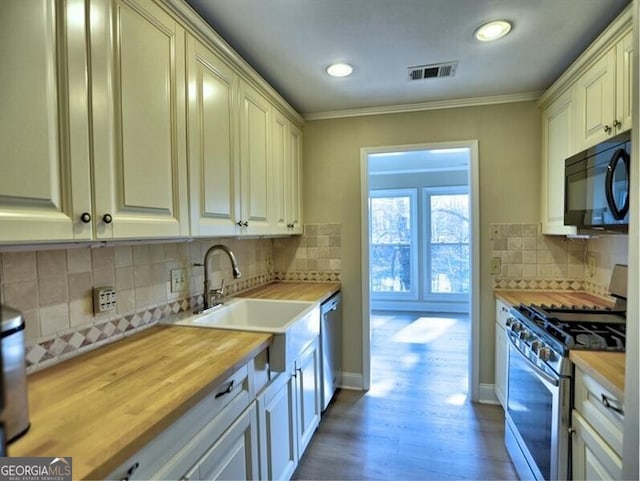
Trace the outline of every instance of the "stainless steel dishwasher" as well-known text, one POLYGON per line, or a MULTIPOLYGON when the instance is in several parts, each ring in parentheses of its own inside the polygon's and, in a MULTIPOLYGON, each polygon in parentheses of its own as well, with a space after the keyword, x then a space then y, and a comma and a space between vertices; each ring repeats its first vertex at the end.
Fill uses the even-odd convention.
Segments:
POLYGON ((321 377, 322 381, 321 392, 321 397, 322 411, 325 411, 335 392, 341 379, 342 363, 342 309, 341 305, 342 299, 341 292, 338 292, 326 301, 321 304, 321 314, 320 347, 322 356, 321 369, 321 377))

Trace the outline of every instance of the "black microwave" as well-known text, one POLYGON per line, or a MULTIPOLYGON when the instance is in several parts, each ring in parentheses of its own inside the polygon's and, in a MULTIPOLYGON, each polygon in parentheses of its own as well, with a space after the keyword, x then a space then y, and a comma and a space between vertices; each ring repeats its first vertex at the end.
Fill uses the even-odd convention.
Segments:
POLYGON ((565 201, 564 224, 568 226, 576 226, 581 233, 610 231, 616 233, 628 232, 630 176, 631 131, 626 131, 573 156, 565 159, 565 201))

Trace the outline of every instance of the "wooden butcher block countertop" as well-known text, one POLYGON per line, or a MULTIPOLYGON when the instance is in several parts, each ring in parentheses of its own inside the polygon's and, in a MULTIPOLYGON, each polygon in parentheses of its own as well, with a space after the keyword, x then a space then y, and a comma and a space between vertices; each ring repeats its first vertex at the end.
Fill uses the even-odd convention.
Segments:
POLYGON ((323 302, 341 289, 340 283, 299 282, 275 282, 273 283, 240 293, 238 296, 245 297, 265 299, 288 300, 294 300, 314 302, 323 302))
MULTIPOLYGON (((625 354, 621 353, 597 351, 580 351, 572 350, 569 358, 578 366, 608 389, 622 401, 624 393, 625 361, 625 354)), ((494 291, 495 297, 511 305, 528 304, 585 305, 589 306, 612 307, 613 303, 609 300, 590 293, 578 291, 548 291, 522 290, 508 290, 498 289, 494 291)))
POLYGON ((613 303, 607 299, 595 295, 587 292, 577 291, 537 290, 529 290, 523 289, 517 290, 496 289, 494 292, 495 297, 513 306, 516 306, 522 303, 527 304, 566 305, 611 307, 613 303))
POLYGON ((622 402, 624 398, 625 372, 625 354, 614 352, 580 351, 570 351, 570 358, 576 366, 580 368, 587 374, 591 376, 614 395, 622 402))
POLYGON ((232 373, 270 345, 272 338, 270 334, 170 326, 155 326, 132 336, 28 376, 28 383, 31 427, 25 436, 9 446, 9 456, 73 456, 73 479, 98 479, 106 476, 142 448, 203 398, 232 373))

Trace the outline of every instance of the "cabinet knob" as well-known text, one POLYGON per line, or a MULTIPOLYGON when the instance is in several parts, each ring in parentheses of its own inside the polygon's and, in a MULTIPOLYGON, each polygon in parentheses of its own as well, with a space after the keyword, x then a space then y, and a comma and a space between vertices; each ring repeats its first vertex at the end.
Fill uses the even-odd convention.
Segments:
POLYGON ((605 125, 604 128, 604 132, 606 133, 610 133, 612 129, 609 125, 605 125))
POLYGON ((129 481, 135 472, 139 467, 139 462, 135 462, 132 466, 130 466, 126 473, 126 477, 125 475, 121 480, 122 481, 129 481))
POLYGON ((87 223, 91 222, 91 215, 88 213, 86 212, 81 214, 80 218, 83 223, 87 223))
POLYGON ((107 224, 110 224, 112 221, 113 220, 111 215, 107 213, 108 214, 104 214, 102 218, 103 222, 107 224))
POLYGON ((245 221, 241 224, 245 227, 248 227, 248 221, 245 221))
POLYGON ((240 221, 236 222, 236 225, 240 227, 244 226, 243 225, 243 224, 242 220, 238 220, 240 221))
POLYGON ((618 128, 620 128, 622 125, 623 124, 616 119, 613 123, 613 127, 618 128))

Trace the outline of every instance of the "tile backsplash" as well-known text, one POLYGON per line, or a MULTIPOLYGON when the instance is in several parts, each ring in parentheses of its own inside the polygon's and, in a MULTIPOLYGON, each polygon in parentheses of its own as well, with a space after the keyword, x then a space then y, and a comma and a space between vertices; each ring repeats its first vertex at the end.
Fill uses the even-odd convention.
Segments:
POLYGON ((210 266, 210 286, 217 286, 224 280, 228 290, 232 294, 276 280, 340 281, 340 226, 335 224, 305 226, 305 235, 272 239, 231 239, 195 240, 187 242, 154 243, 93 247, 87 245, 62 249, 46 249, 30 251, 0 251, 0 299, 23 313, 26 325, 27 366, 30 372, 47 366, 146 328, 173 314, 191 309, 202 303, 204 268, 193 264, 202 263, 207 249, 217 243, 225 244, 235 252, 242 275, 241 279, 233 279, 228 258, 221 252, 214 253, 210 266), (117 307, 115 311, 94 315, 92 292, 93 286, 113 286, 116 291, 117 307), (170 271, 178 268, 185 269, 185 289, 181 292, 171 292, 170 271))
POLYGON ((613 267, 616 263, 627 264, 628 251, 627 236, 607 236, 591 239, 576 239, 559 236, 548 236, 539 234, 539 224, 514 224, 491 224, 492 257, 501 259, 501 273, 493 276, 494 288, 584 290, 600 295, 606 295, 613 267), (589 258, 594 258, 596 267, 595 272, 589 267, 589 258))

